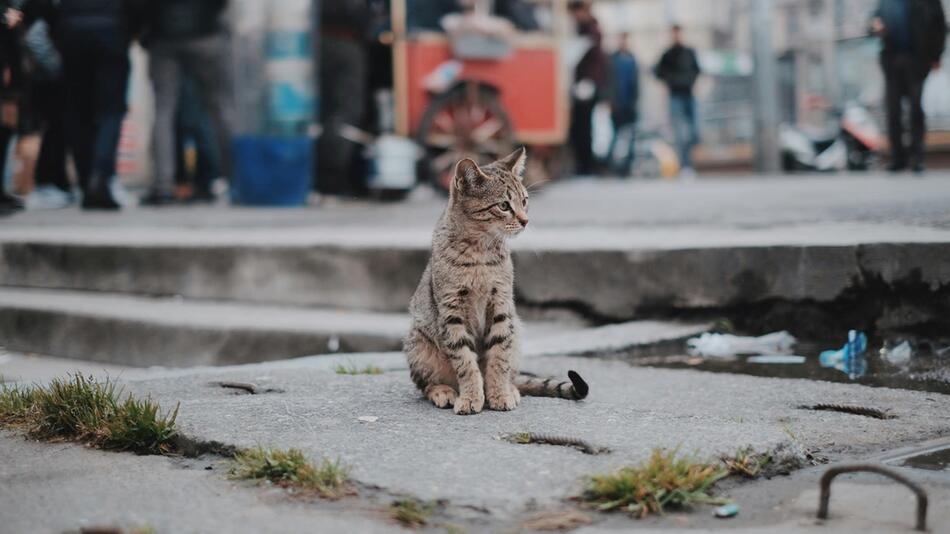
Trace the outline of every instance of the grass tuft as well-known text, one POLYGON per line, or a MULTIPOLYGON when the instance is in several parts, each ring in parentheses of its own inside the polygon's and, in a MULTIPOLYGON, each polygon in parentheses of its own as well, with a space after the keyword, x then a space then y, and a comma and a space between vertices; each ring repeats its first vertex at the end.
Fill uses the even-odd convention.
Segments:
POLYGON ((397 521, 403 525, 409 527, 419 527, 428 524, 428 519, 435 510, 435 504, 423 502, 416 499, 395 500, 390 506, 391 516, 397 521))
POLYGON ((717 465, 698 462, 685 457, 678 457, 676 450, 665 451, 656 448, 649 459, 636 467, 625 467, 612 474, 591 477, 582 499, 594 505, 600 511, 624 511, 642 519, 651 513, 662 514, 666 508, 681 508, 703 503, 722 503, 709 494, 711 487, 729 473, 717 465))
POLYGON ((82 441, 99 448, 130 451, 142 454, 162 454, 171 451, 176 431, 175 424, 178 408, 163 417, 160 413, 160 406, 149 399, 139 400, 129 394, 124 401, 120 400, 121 393, 111 381, 97 381, 93 378, 77 374, 67 379, 54 379, 47 388, 35 386, 24 388, 4 385, 0 391, 0 424, 27 426, 30 436, 47 440, 64 439, 82 441))
POLYGON ((382 369, 373 365, 367 365, 361 368, 353 364, 343 365, 345 364, 340 364, 335 367, 336 374, 345 375, 378 375, 383 373, 382 369))
POLYGON ((36 403, 36 399, 38 395, 38 389, 33 387, 23 387, 15 385, 0 384, 0 425, 21 425, 27 423, 31 418, 36 403))
POLYGON ((772 457, 768 454, 761 454, 755 453, 751 447, 747 447, 738 450, 734 456, 730 457, 723 456, 721 460, 728 471, 730 475, 737 475, 752 479, 758 477, 772 462, 772 457))
POLYGON ((334 499, 350 493, 349 476, 350 468, 341 462, 324 459, 320 465, 316 466, 306 459, 302 451, 295 449, 284 450, 260 447, 256 447, 237 452, 231 472, 232 479, 267 480, 278 485, 314 491, 322 497, 334 499))

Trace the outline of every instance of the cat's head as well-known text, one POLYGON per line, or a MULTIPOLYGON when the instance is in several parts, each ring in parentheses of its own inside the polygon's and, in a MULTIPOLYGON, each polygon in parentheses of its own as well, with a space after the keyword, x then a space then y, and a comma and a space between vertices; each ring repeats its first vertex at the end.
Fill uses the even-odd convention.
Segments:
POLYGON ((525 169, 526 151, 521 148, 506 157, 485 166, 479 166, 475 161, 465 158, 457 164, 455 176, 451 187, 450 202, 453 208, 464 215, 474 227, 486 232, 510 236, 518 235, 528 225, 528 192, 522 182, 525 169))

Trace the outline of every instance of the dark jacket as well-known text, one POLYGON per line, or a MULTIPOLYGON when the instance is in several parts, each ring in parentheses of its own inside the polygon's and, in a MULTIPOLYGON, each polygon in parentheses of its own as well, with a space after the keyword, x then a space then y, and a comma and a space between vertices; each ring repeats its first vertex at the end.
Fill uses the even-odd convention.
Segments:
POLYGON ((947 36, 947 23, 941 0, 881 0, 874 16, 881 18, 885 28, 882 38, 882 56, 886 58, 904 53, 908 53, 924 61, 927 65, 938 62, 944 50, 947 36), (902 29, 894 28, 902 22, 907 25, 902 29))
POLYGON ((636 120, 639 94, 639 79, 638 64, 635 57, 631 52, 618 50, 610 56, 611 67, 610 72, 610 100, 614 119, 618 122, 630 122, 636 120))
POLYGON ((121 31, 128 34, 135 34, 137 21, 141 20, 141 3, 145 0, 24 0, 21 6, 25 18, 24 26, 28 28, 36 19, 43 19, 48 23, 51 35, 56 40, 62 31, 121 31))
POLYGON ((655 75, 668 86, 669 90, 675 94, 691 94, 693 85, 701 72, 699 66, 695 52, 690 48, 682 45, 673 45, 662 55, 660 60, 654 69, 655 75))
POLYGON ((602 33, 598 22, 592 19, 588 22, 583 23, 578 26, 578 34, 587 37, 592 44, 575 67, 574 80, 578 81, 586 79, 592 81, 596 86, 599 92, 606 90, 606 85, 608 80, 607 59, 602 49, 602 33))
POLYGON ((145 9, 144 22, 146 26, 145 32, 148 40, 176 40, 206 37, 225 30, 222 20, 222 14, 227 6, 227 0, 148 0, 145 9))

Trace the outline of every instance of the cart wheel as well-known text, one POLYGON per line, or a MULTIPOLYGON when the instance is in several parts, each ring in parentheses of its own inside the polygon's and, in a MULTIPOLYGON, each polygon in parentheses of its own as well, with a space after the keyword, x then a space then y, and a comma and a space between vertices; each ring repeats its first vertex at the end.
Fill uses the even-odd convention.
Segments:
POLYGON ((474 83, 464 83, 432 99, 421 120, 417 137, 419 144, 425 148, 425 154, 419 165, 419 181, 429 181, 440 192, 448 194, 456 163, 463 158, 469 157, 481 164, 487 164, 511 151, 514 144, 514 132, 509 118, 494 91, 474 83))

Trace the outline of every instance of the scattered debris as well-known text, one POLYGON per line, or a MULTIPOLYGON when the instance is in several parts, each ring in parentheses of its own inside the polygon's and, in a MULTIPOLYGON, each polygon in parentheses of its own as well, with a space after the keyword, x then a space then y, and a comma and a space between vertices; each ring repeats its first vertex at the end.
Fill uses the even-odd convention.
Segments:
POLYGON ((892 348, 882 347, 879 353, 882 359, 892 365, 899 367, 905 366, 910 360, 913 355, 913 349, 908 341, 904 340, 903 342, 892 348))
POLYGON ((757 478, 772 461, 771 455, 767 453, 757 453, 750 447, 745 447, 736 452, 735 456, 729 457, 721 457, 721 460, 730 474, 742 476, 751 479, 757 478))
POLYGON ((526 432, 520 432, 502 437, 511 443, 522 444, 545 444, 550 445, 572 447, 586 454, 603 454, 611 452, 609 448, 603 447, 596 447, 581 439, 545 434, 541 434, 526 432))
POLYGON ((897 416, 879 409, 853 405, 823 404, 815 404, 813 405, 802 405, 798 407, 802 409, 820 411, 831 411, 864 416, 884 420, 897 418, 897 416))
POLYGON ((648 460, 635 467, 625 467, 612 474, 591 477, 588 486, 581 499, 593 505, 600 511, 625 511, 639 518, 655 513, 661 514, 667 507, 680 508, 696 504, 726 504, 722 500, 712 497, 708 492, 716 482, 728 475, 728 471, 716 465, 677 456, 677 450, 664 451, 656 448, 648 460))
POLYGON ((222 381, 218 382, 212 382, 211 385, 223 388, 241 390, 253 395, 268 393, 281 393, 285 391, 278 388, 262 388, 252 383, 237 382, 231 381, 222 381))
POLYGON ((867 360, 866 356, 867 344, 867 337, 862 331, 850 330, 848 334, 848 340, 841 349, 823 351, 820 355, 820 364, 824 367, 831 367, 848 374, 851 379, 855 379, 864 375, 867 370, 867 360))
POLYGON ((377 421, 378 421, 379 417, 375 416, 361 416, 357 418, 359 422, 373 423, 377 421))
POLYGON ((257 447, 240 451, 235 455, 230 474, 233 479, 265 480, 280 486, 314 492, 322 498, 335 499, 356 493, 348 479, 350 468, 341 462, 324 459, 320 465, 316 466, 306 459, 301 450, 292 448, 287 450, 257 447))
POLYGON ((739 509, 738 504, 730 503, 725 505, 718 507, 714 510, 714 516, 718 518, 730 518, 734 517, 738 515, 739 509))
POLYGON ((423 526, 427 524, 429 518, 435 510, 437 503, 427 502, 423 502, 416 499, 405 499, 394 501, 390 506, 391 517, 403 525, 411 528, 423 526))
POLYGON ((340 364, 335 367, 336 374, 345 375, 378 375, 383 373, 383 370, 377 366, 373 365, 367 365, 361 368, 353 364, 344 365, 340 364))
POLYGON ((718 333, 704 333, 699 337, 687 339, 687 348, 690 355, 717 358, 729 358, 745 354, 789 354, 796 341, 795 337, 785 331, 780 331, 757 337, 749 337, 718 333))
POLYGON ((756 355, 758 356, 753 356, 746 359, 746 363, 767 364, 800 364, 805 363, 806 357, 798 355, 756 355))
POLYGON ((524 530, 540 531, 570 530, 583 525, 587 525, 592 523, 591 517, 577 510, 561 510, 559 511, 550 511, 537 514, 523 524, 524 530))

